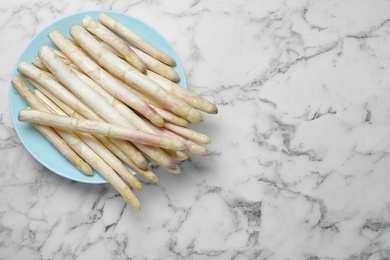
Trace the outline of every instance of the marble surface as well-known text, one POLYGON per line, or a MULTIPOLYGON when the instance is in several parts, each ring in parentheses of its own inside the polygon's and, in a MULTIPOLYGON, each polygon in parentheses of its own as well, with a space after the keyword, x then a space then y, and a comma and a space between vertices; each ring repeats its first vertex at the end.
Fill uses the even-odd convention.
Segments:
POLYGON ((18 0, 3 1, 0 10, 0 97, 0 259, 286 259, 390 259, 390 1, 381 0, 335 1, 200 1, 133 1, 18 0), (160 31, 172 45, 183 63, 189 87, 193 91, 215 102, 219 108, 219 115, 205 115, 205 123, 192 127, 211 136, 212 142, 208 147, 214 154, 208 157, 192 156, 180 165, 182 174, 173 175, 160 168, 154 169, 160 178, 158 184, 144 183, 144 190, 136 193, 142 204, 142 212, 134 212, 109 185, 91 185, 73 182, 53 174, 35 161, 22 145, 13 128, 8 110, 8 92, 11 72, 20 53, 34 35, 51 22, 67 14, 92 9, 114 10, 140 18, 160 31))

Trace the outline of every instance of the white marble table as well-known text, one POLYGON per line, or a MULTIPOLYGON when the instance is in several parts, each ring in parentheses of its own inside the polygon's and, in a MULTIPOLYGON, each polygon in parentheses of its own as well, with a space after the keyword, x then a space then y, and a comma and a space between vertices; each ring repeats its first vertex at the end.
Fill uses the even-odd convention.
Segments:
POLYGON ((390 1, 178 1, 77 1, 19 0, 2 2, 0 10, 0 95, 0 259, 286 259, 390 259, 390 1), (142 212, 134 212, 109 185, 91 185, 73 182, 53 174, 38 163, 24 148, 14 131, 8 110, 8 91, 11 72, 20 53, 33 36, 53 21, 67 14, 92 9, 114 10, 140 18, 160 31, 175 49, 183 64, 190 89, 215 102, 219 108, 219 115, 205 115, 205 123, 193 128, 210 135, 212 142, 208 147, 214 154, 205 158, 194 156, 180 164, 182 174, 173 175, 160 168, 155 170, 159 177, 158 184, 144 183, 144 191, 136 193, 142 204, 142 212))

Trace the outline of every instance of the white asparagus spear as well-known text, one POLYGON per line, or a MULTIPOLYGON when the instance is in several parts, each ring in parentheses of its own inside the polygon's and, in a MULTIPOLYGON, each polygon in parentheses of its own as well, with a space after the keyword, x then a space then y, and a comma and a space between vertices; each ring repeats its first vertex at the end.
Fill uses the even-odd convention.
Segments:
POLYGON ((122 54, 129 63, 142 73, 146 74, 146 67, 144 63, 138 55, 121 39, 112 32, 90 16, 86 15, 82 20, 82 26, 106 43, 122 54))
POLYGON ((184 153, 182 151, 172 150, 165 149, 165 152, 168 154, 174 159, 178 160, 183 161, 188 159, 188 156, 184 153))
MULTIPOLYGON (((100 96, 81 81, 53 52, 47 45, 42 45, 38 52, 38 55, 46 67, 68 88, 81 100, 103 118, 107 122, 125 127, 134 130, 138 130, 135 126, 120 114, 116 109, 112 107, 100 96)), ((160 164, 168 168, 175 168, 175 162, 165 153, 157 147, 153 147, 139 142, 133 144, 142 151, 147 154, 160 164)), ((80 26, 88 35, 89 33, 84 28, 80 26)))
POLYGON ((134 68, 125 61, 115 55, 106 49, 91 35, 79 24, 73 24, 70 29, 70 33, 72 36, 84 50, 88 53, 102 66, 114 75, 129 84, 134 85, 145 93, 151 96, 164 107, 190 121, 195 123, 199 123, 203 121, 202 115, 196 110, 161 87, 156 83, 134 68))
MULTIPOLYGON (((173 173, 178 174, 180 173, 180 169, 176 164, 174 168, 167 168, 163 166, 159 165, 168 171, 173 173)), ((153 158, 151 158, 146 154, 145 153, 145 157, 150 161, 154 163, 156 163, 153 158)))
MULTIPOLYGON (((101 143, 92 135, 84 133, 76 133, 77 136, 85 143, 111 167, 116 172, 126 181, 134 188, 139 191, 142 190, 142 185, 138 179, 131 173, 113 153, 101 143)), ((58 106, 41 92, 38 90, 34 90, 33 94, 34 93, 39 100, 43 103, 54 113, 58 115, 65 116, 69 116, 65 112, 61 110, 59 106, 58 106)))
MULTIPOLYGON (((18 66, 18 71, 29 78, 33 79, 35 81, 69 106, 81 114, 88 119, 98 121, 103 121, 99 116, 88 107, 79 100, 67 89, 61 84, 57 81, 52 78, 45 72, 39 69, 25 61, 21 61, 18 66)), ((147 169, 147 162, 143 155, 129 142, 124 140, 115 139, 111 139, 121 150, 127 156, 138 166, 143 169, 147 169)))
POLYGON ((96 121, 66 117, 52 114, 35 110, 21 110, 18 117, 20 121, 34 123, 51 126, 59 129, 102 135, 122 139, 153 146, 159 146, 167 149, 182 150, 186 149, 187 145, 183 141, 169 138, 140 131, 131 129, 117 125, 96 121))
POLYGON ((194 130, 184 127, 176 125, 167 122, 164 124, 164 128, 190 139, 200 143, 207 144, 211 143, 211 142, 210 138, 206 135, 198 132, 194 130))
POLYGON ((86 74, 113 96, 126 104, 147 118, 157 126, 162 126, 164 121, 162 117, 151 107, 141 99, 124 88, 120 86, 112 75, 100 67, 81 50, 77 47, 68 39, 58 31, 54 29, 48 36, 65 55, 70 59, 86 74))
POLYGON ((147 72, 147 76, 158 84, 165 89, 179 98, 183 100, 188 104, 195 108, 208 113, 213 114, 218 114, 218 109, 215 104, 212 103, 189 90, 184 88, 177 84, 157 74, 152 71, 148 70, 147 72))
MULTIPOLYGON (((141 59, 145 64, 147 69, 148 69, 155 72, 160 75, 172 81, 177 81, 181 80, 179 75, 175 70, 149 55, 140 50, 136 48, 132 48, 132 49, 141 59)), ((123 59, 125 59, 125 57, 119 52, 103 41, 98 38, 96 38, 104 47, 119 57, 123 59)), ((127 47, 131 48, 130 46, 127 47)))
POLYGON ((188 148, 183 151, 193 154, 203 156, 209 155, 212 153, 208 149, 200 145, 182 137, 164 128, 162 128, 155 126, 146 121, 145 119, 145 123, 149 124, 149 126, 153 128, 155 131, 164 136, 172 138, 176 138, 186 142, 188 148))
MULTIPOLYGON (((158 180, 157 176, 151 171, 149 169, 143 170, 140 168, 131 160, 111 141, 107 137, 99 135, 95 135, 95 138, 99 140, 103 144, 114 154, 126 164, 135 171, 148 180, 152 182, 157 182, 158 180)), ((67 105, 60 100, 34 81, 30 79, 30 83, 39 90, 65 112, 68 116, 80 119, 85 119, 84 117, 67 105)))
POLYGON ((191 124, 191 122, 169 111, 162 108, 162 106, 152 99, 141 92, 135 89, 123 82, 119 80, 117 80, 118 83, 129 91, 136 95, 152 107, 161 115, 164 120, 181 126, 187 126, 191 124))
POLYGON ((148 69, 155 72, 164 77, 170 80, 174 81, 178 81, 180 80, 180 76, 179 75, 175 70, 149 55, 136 48, 132 49, 143 61, 148 69))
POLYGON ((161 115, 164 120, 164 122, 169 122, 177 125, 184 126, 188 126, 192 123, 187 120, 162 108, 157 107, 151 104, 148 104, 152 107, 161 115))
POLYGON ((158 49, 141 37, 135 33, 127 27, 108 15, 103 12, 99 14, 98 19, 101 23, 121 36, 139 48, 153 57, 169 65, 175 65, 176 63, 172 57, 158 49))
MULTIPOLYGON (((59 135, 55 130, 50 127, 33 124, 33 126, 45 136, 64 156, 82 172, 87 175, 93 175, 92 168, 79 157, 75 152, 59 135)), ((15 88, 26 101, 31 106, 38 102, 31 101, 31 96, 33 96, 32 92, 24 82, 19 76, 15 76, 11 82, 15 88)))

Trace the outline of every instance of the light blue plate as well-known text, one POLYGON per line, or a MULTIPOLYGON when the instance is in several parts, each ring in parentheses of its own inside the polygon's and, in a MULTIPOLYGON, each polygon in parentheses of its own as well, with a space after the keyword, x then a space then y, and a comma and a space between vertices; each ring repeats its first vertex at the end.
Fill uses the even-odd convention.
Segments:
MULTIPOLYGON (((21 141, 25 147, 36 160, 56 174, 75 181, 95 184, 106 183, 105 179, 95 171, 93 176, 87 176, 82 173, 71 163, 29 123, 19 122, 17 118, 18 112, 22 109, 26 108, 27 104, 10 83, 9 102, 11 116, 14 127, 21 141)), ((172 48, 160 33, 139 19, 120 13, 109 11, 96 10, 72 14, 64 17, 52 23, 35 36, 30 42, 24 50, 18 60, 13 71, 11 80, 14 76, 18 75, 25 79, 22 75, 17 72, 17 66, 22 59, 31 62, 37 54, 41 45, 46 44, 50 46, 55 47, 47 36, 52 31, 56 29, 63 33, 66 37, 70 37, 69 32, 70 26, 75 23, 81 23, 83 17, 88 14, 96 19, 99 13, 103 11, 127 26, 136 33, 144 38, 152 44, 175 59, 177 65, 173 67, 182 79, 177 83, 181 86, 187 88, 184 72, 180 62, 176 54, 172 48)), ((32 90, 35 88, 25 81, 32 90)))

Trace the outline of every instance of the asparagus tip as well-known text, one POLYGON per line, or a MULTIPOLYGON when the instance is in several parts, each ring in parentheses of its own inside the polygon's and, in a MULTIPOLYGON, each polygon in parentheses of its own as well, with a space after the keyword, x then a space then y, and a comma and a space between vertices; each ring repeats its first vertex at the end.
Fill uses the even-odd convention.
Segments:
POLYGON ((139 191, 142 191, 143 188, 141 182, 137 182, 134 186, 135 189, 139 191))
POLYGON ((138 167, 139 167, 144 170, 147 170, 148 168, 147 161, 145 160, 143 160, 139 162, 138 167))
POLYGON ((216 105, 215 107, 214 103, 210 111, 210 114, 218 114, 218 109, 216 105))

